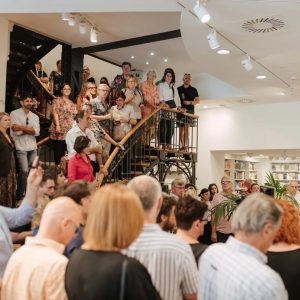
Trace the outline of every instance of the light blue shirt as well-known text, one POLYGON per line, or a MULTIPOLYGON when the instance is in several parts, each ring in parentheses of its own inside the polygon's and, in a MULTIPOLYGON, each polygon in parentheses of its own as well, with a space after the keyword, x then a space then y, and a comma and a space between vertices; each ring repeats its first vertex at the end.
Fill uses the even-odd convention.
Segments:
POLYGON ((10 232, 10 228, 14 228, 28 224, 31 220, 33 213, 34 215, 35 209, 31 207, 24 199, 20 207, 14 209, 5 207, 0 205, 0 278, 2 277, 6 267, 8 261, 13 252, 13 247, 12 240, 10 232))
POLYGON ((199 270, 200 274, 198 299, 214 300, 288 300, 288 295, 280 275, 266 265, 267 257, 261 252, 255 248, 232 237, 231 236, 225 244, 221 243, 210 246, 202 255, 200 259, 199 270))

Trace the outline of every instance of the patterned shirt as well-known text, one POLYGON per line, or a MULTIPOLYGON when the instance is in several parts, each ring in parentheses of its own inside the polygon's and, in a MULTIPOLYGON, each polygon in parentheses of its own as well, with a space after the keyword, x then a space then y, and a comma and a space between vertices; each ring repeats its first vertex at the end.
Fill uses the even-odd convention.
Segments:
MULTIPOLYGON (((109 112, 109 107, 107 103, 103 101, 102 101, 97 97, 91 100, 92 108, 92 114, 95 115, 100 116, 104 116, 108 114, 109 112)), ((102 127, 106 129, 106 130, 109 129, 111 122, 110 120, 102 120, 104 121, 99 121, 102 127)))
POLYGON ((66 134, 72 127, 77 110, 76 106, 71 100, 67 101, 63 98, 58 98, 54 100, 53 99, 52 108, 52 112, 57 114, 61 131, 58 134, 56 131, 56 125, 55 120, 53 117, 52 123, 49 129, 50 134, 50 138, 54 140, 65 140, 66 134))
POLYGON ((140 88, 143 95, 144 101, 144 106, 142 109, 142 115, 145 116, 150 114, 156 109, 160 102, 160 101, 158 93, 158 87, 154 84, 149 84, 149 82, 148 81, 144 81, 141 85, 141 87, 140 88))
POLYGON ((163 231, 160 228, 157 224, 145 224, 142 232, 138 238, 128 249, 123 252, 129 256, 138 259, 147 269, 151 276, 154 285, 164 300, 177 300, 182 299, 183 294, 195 294, 197 291, 197 287, 198 275, 197 268, 193 254, 189 245, 179 237, 163 231))
POLYGON ((220 243, 212 245, 201 255, 199 268, 200 272, 200 279, 198 299, 214 300, 288 300, 287 292, 279 275, 268 266, 266 265, 267 257, 257 249, 230 236, 226 244, 220 243))

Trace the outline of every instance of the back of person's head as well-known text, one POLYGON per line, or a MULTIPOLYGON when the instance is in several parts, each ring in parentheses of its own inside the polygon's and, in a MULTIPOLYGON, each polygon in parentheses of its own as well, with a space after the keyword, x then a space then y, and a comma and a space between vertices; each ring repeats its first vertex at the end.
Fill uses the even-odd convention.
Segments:
POLYGON ((273 198, 261 193, 256 193, 248 196, 242 202, 237 208, 233 215, 231 223, 231 227, 233 232, 241 231, 248 234, 255 233, 260 233, 263 228, 266 224, 271 224, 275 227, 280 227, 280 221, 283 211, 283 209, 275 202, 273 198))
POLYGON ((81 153, 84 149, 88 147, 91 141, 87 136, 80 136, 76 137, 74 144, 74 149, 77 153, 81 153))
POLYGON ((276 203, 282 207, 283 209, 283 213, 281 223, 281 225, 276 235, 273 243, 277 243, 281 242, 289 244, 293 244, 300 245, 300 214, 299 210, 295 206, 295 205, 291 203, 286 200, 276 200, 276 203))
POLYGON ((161 220, 162 215, 169 217, 173 207, 176 205, 176 200, 172 196, 168 194, 163 192, 162 195, 163 199, 161 207, 159 213, 157 217, 157 223, 159 223, 163 220, 161 220))
POLYGON ((208 207, 204 202, 198 201, 189 195, 183 197, 179 199, 176 205, 175 210, 176 224, 179 229, 188 230, 192 227, 192 224, 197 220, 202 220, 208 208, 208 207))
POLYGON ((101 187, 95 194, 92 200, 90 212, 84 232, 84 238, 89 247, 94 250, 105 250, 107 251, 118 250, 126 248, 137 238, 141 231, 144 222, 142 206, 137 195, 130 189, 118 183, 101 187))
POLYGON ((199 196, 201 197, 202 196, 206 193, 209 192, 209 189, 205 188, 203 188, 200 192, 199 196))
POLYGON ((186 183, 188 184, 185 184, 185 194, 186 196, 189 195, 196 199, 197 199, 197 189, 195 185, 190 183, 186 183))
POLYGON ((85 114, 85 111, 82 111, 82 110, 78 112, 75 116, 75 120, 77 124, 81 121, 79 120, 83 120, 85 116, 86 112, 85 114))
POLYGON ((95 185, 82 180, 78 180, 71 183, 66 184, 57 189, 57 190, 54 195, 55 198, 64 196, 70 198, 80 205, 82 204, 81 200, 94 194, 95 190, 95 185))
POLYGON ((39 237, 48 238, 52 239, 58 242, 66 245, 73 237, 76 231, 80 225, 82 219, 82 215, 80 207, 71 199, 67 197, 59 197, 49 202, 46 207, 44 211, 41 219, 40 226, 38 234, 39 237))
POLYGON ((150 210, 155 207, 162 195, 162 190, 160 185, 158 181, 152 177, 146 175, 142 175, 136 177, 129 181, 130 182, 126 185, 130 188, 137 194, 140 199, 140 200, 145 211, 150 210))

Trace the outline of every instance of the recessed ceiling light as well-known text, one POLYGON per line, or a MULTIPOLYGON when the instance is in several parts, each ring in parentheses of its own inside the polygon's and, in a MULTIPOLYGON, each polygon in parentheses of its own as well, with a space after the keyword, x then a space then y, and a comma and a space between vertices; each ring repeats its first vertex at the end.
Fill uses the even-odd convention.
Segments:
POLYGON ((64 21, 68 21, 70 18, 70 14, 68 13, 62 13, 61 19, 64 21))
POLYGON ((136 57, 132 55, 131 58, 132 59, 134 59, 136 57))
POLYGON ((238 102, 243 103, 252 103, 256 101, 252 99, 248 99, 244 98, 245 99, 239 99, 238 102))
POLYGON ((229 54, 230 52, 231 51, 224 49, 220 49, 222 50, 218 50, 217 53, 223 55, 229 54))
POLYGON ((298 78, 295 76, 291 76, 290 79, 292 80, 296 80, 298 78))
POLYGON ((203 109, 207 109, 209 107, 207 106, 203 106, 203 109))
POLYGON ((149 65, 149 62, 147 60, 146 65, 149 65))
POLYGON ((153 56, 154 56, 155 53, 154 52, 150 52, 150 55, 153 56))
POLYGON ((280 96, 284 96, 285 94, 285 92, 277 92, 279 93, 275 93, 280 96))
POLYGON ((168 62, 168 59, 166 58, 165 57, 164 62, 168 62))
POLYGON ((256 79, 264 79, 268 76, 262 75, 258 75, 260 76, 256 76, 256 79))

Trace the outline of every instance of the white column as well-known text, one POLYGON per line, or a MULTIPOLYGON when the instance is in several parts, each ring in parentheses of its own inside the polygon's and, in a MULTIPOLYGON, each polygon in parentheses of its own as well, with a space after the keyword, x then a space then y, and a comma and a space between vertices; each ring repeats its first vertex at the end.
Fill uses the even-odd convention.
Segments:
POLYGON ((0 64, 1 68, 0 69, 0 111, 4 111, 5 109, 6 84, 7 63, 8 59, 9 52, 10 46, 10 32, 12 28, 11 23, 7 20, 3 18, 0 18, 0 34, 1 38, 0 49, 0 64))

